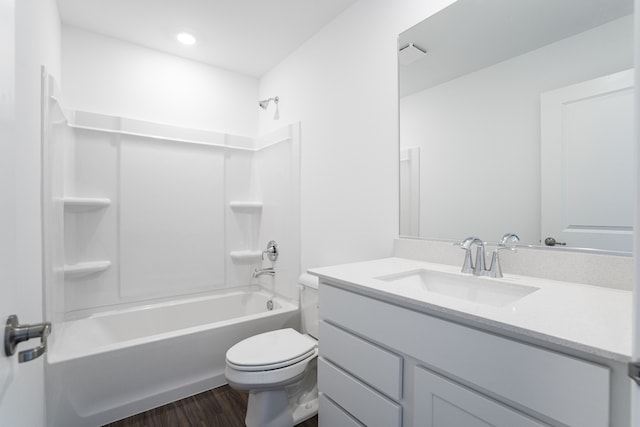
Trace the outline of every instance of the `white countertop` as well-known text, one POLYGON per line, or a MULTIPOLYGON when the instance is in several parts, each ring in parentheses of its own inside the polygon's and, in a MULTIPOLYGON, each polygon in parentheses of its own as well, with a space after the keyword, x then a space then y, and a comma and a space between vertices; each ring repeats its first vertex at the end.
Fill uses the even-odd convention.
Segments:
POLYGON ((459 320, 467 324, 471 322, 492 331, 500 331, 554 344, 606 358, 628 363, 631 357, 632 295, 629 291, 515 275, 504 273, 504 279, 490 279, 539 288, 538 290, 512 303, 499 307, 477 303, 432 292, 416 292, 411 289, 399 287, 392 282, 375 279, 377 277, 415 270, 424 269, 456 274, 460 274, 460 267, 400 258, 387 258, 378 260, 311 269, 307 272, 357 292, 433 315, 443 315, 452 320, 459 320))

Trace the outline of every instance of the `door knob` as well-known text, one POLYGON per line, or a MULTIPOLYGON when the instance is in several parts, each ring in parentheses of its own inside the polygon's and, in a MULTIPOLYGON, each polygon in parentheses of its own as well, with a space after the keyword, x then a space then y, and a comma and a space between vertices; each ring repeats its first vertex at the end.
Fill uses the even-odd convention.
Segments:
POLYGON ((12 315, 8 317, 5 327, 4 345, 6 357, 12 356, 15 353, 18 343, 34 338, 40 338, 42 344, 32 349, 21 351, 18 355, 19 363, 27 362, 37 358, 46 352, 47 346, 47 338, 51 330, 51 323, 49 322, 27 325, 20 325, 17 315, 12 315))
POLYGON ((544 242, 546 246, 553 246, 560 245, 564 246, 567 244, 562 242, 558 242, 552 237, 547 237, 544 242))

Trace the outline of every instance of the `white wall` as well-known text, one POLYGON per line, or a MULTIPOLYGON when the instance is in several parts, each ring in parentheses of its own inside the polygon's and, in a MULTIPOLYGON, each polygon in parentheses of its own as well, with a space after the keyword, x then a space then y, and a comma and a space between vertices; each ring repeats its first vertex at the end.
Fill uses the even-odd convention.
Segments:
POLYGON ((506 232, 516 232, 527 244, 540 244, 541 233, 540 100, 541 93, 633 67, 633 21, 629 16, 431 88, 402 98, 401 103, 402 147, 421 146, 420 207, 421 237, 462 240, 471 234, 490 241, 496 241, 506 232), (594 61, 594 46, 599 60, 594 61))
POLYGON ((272 121, 272 110, 260 114, 259 131, 264 134, 282 124, 300 121, 302 126, 301 161, 302 269, 318 266, 382 257, 391 255, 393 239, 398 233, 398 184, 397 67, 396 63, 397 39, 399 33, 449 4, 453 0, 361 0, 345 11, 260 80, 260 98, 280 96, 280 122, 272 121))
POLYGON ((210 66, 65 25, 62 32, 62 90, 67 108, 193 128, 214 130, 220 132, 248 136, 257 136, 257 79, 210 66))
POLYGON ((264 204, 260 219, 260 229, 258 235, 258 249, 263 251, 270 240, 277 241, 279 257, 273 262, 268 259, 262 260, 262 267, 273 266, 276 271, 276 276, 260 276, 257 281, 264 286, 288 298, 297 299, 298 295, 296 285, 300 271, 300 171, 300 125, 291 125, 261 137, 257 144, 263 149, 255 153, 253 170, 255 179, 253 187, 264 204))

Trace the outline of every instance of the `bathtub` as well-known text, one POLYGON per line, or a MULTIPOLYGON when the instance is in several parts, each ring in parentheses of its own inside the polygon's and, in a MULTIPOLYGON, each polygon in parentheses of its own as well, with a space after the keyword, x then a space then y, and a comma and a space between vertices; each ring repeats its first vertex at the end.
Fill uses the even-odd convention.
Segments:
POLYGON ((47 425, 56 427, 99 426, 224 384, 225 353, 232 345, 249 336, 270 330, 298 326, 299 318, 297 305, 256 287, 235 288, 223 294, 155 304, 141 307, 102 313, 54 325, 55 337, 47 353, 46 374, 47 425), (272 311, 267 308, 268 300, 273 302, 272 311))

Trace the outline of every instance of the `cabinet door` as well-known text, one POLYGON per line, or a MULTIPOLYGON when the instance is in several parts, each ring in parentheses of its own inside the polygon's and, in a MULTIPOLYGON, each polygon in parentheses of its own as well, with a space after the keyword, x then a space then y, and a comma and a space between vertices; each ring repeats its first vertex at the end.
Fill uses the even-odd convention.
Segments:
POLYGON ((485 396, 433 373, 423 368, 416 367, 414 373, 414 401, 413 422, 414 427, 490 427, 539 427, 548 425, 524 415, 485 396))

